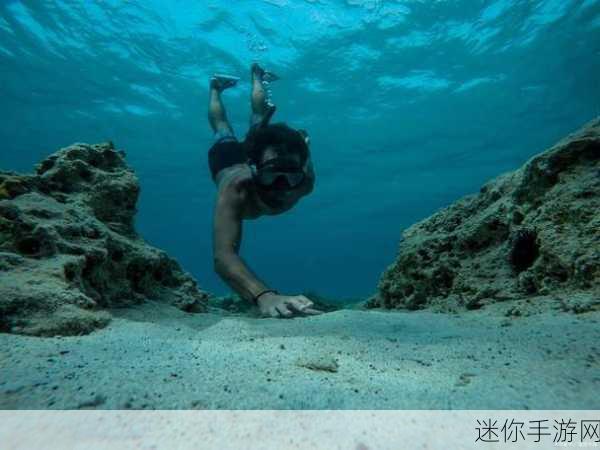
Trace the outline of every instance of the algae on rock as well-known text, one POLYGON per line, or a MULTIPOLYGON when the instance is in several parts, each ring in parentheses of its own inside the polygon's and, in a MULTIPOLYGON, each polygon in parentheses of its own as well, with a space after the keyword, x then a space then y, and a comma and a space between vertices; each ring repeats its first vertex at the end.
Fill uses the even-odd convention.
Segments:
POLYGON ((585 292, 600 300, 600 119, 597 118, 544 152, 532 158, 520 169, 500 176, 483 186, 478 194, 468 196, 407 229, 403 234, 397 259, 383 274, 379 282, 378 293, 370 302, 370 306, 416 309, 452 301, 467 308, 479 308, 483 303, 521 298, 525 296, 585 292))
POLYGON ((203 312, 209 295, 199 289, 195 280, 164 252, 148 245, 135 233, 134 224, 139 188, 137 177, 126 165, 123 152, 115 150, 111 143, 97 145, 77 144, 58 151, 39 164, 35 176, 0 171, 0 331, 37 335, 62 335, 87 333, 108 323, 110 316, 103 308, 125 306, 151 298, 166 302, 190 312, 203 312))

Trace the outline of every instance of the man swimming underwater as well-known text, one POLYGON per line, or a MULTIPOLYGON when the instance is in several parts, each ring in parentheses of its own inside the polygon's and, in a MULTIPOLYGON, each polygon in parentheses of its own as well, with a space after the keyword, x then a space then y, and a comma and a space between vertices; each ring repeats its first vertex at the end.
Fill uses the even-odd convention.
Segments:
POLYGON ((215 270, 227 284, 243 298, 256 304, 264 316, 279 317, 320 314, 309 299, 302 295, 282 295, 267 286, 253 274, 238 254, 241 242, 243 220, 255 219, 264 215, 278 215, 292 208, 300 198, 310 193, 313 189, 315 177, 308 147, 309 140, 305 131, 292 129, 283 123, 268 124, 276 109, 266 91, 269 83, 278 79, 275 75, 262 69, 258 64, 253 64, 251 69, 252 83, 250 128, 244 142, 238 142, 227 119, 221 95, 224 90, 236 85, 239 78, 215 74, 210 80, 208 118, 214 133, 214 143, 208 154, 210 170, 217 187, 217 194, 213 223, 213 249, 215 270))

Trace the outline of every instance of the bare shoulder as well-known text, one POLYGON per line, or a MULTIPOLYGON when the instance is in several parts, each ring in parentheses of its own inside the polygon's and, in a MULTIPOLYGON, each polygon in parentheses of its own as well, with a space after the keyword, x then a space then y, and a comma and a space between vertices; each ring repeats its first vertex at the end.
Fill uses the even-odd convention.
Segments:
POLYGON ((234 205, 244 206, 247 202, 249 197, 249 190, 248 188, 251 181, 251 173, 249 168, 245 165, 239 164, 223 170, 218 176, 217 180, 218 198, 218 202, 225 202, 234 205))

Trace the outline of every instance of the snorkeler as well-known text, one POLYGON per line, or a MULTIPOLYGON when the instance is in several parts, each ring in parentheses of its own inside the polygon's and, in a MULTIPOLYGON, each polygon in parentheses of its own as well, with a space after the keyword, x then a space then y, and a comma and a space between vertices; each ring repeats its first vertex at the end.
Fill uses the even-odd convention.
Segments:
POLYGON ((214 142, 207 155, 212 176, 217 188, 217 194, 213 223, 213 253, 215 270, 225 282, 243 298, 256 304, 264 316, 279 317, 289 317, 301 314, 314 315, 322 312, 313 308, 313 302, 303 295, 282 295, 265 285, 246 265, 239 255, 243 220, 254 219, 266 215, 278 215, 292 208, 300 198, 310 193, 313 189, 315 177, 310 157, 308 135, 302 130, 296 130, 283 123, 271 124, 269 122, 276 109, 270 98, 269 84, 278 78, 272 73, 266 71, 256 63, 251 66, 252 83, 250 128, 243 143, 238 141, 227 119, 221 96, 223 91, 236 85, 240 78, 223 75, 214 75, 210 80, 208 118, 214 133, 214 142))

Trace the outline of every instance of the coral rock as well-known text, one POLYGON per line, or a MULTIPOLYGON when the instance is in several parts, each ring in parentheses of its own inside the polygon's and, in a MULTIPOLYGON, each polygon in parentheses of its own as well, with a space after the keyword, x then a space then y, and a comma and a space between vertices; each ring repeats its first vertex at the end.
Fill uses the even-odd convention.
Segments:
POLYGON ((116 151, 109 143, 98 145, 77 144, 56 152, 37 166, 37 175, 22 175, 0 171, 0 331, 37 335, 62 335, 87 333, 108 323, 111 315, 101 309, 130 305, 148 298, 164 301, 190 312, 204 312, 209 295, 198 288, 196 281, 163 252, 146 244, 135 232, 134 223, 139 186, 136 176, 126 165, 123 152, 116 151))
POLYGON ((376 300, 370 302, 370 306, 417 309, 451 300, 467 308, 478 308, 483 303, 535 295, 589 291, 598 294, 600 287, 600 119, 595 119, 578 132, 567 137, 548 150, 532 158, 521 169, 500 176, 484 186, 478 194, 468 196, 404 231, 397 259, 382 275, 376 300))

